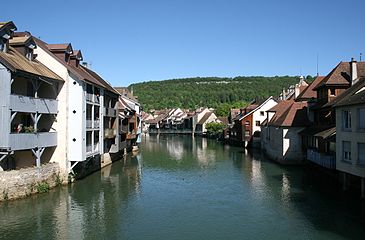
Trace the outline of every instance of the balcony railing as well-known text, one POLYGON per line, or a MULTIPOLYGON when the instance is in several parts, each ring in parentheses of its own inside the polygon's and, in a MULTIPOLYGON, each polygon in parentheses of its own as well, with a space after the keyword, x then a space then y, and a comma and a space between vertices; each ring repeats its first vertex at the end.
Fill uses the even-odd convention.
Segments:
POLYGON ((115 117, 117 116, 117 112, 116 109, 112 108, 110 108, 104 107, 104 116, 109 117, 115 117))
POLYGON ((22 112, 35 113, 35 112, 47 114, 57 114, 58 110, 58 100, 53 99, 37 98, 27 96, 15 95, 10 95, 10 109, 13 111, 18 112, 22 112))
POLYGON ((9 137, 9 147, 13 150, 22 150, 43 147, 48 147, 57 146, 57 132, 41 132, 37 133, 11 133, 9 137))
POLYGON ((336 161, 334 156, 330 155, 323 154, 314 149, 308 149, 307 152, 307 158, 308 160, 317 164, 323 167, 330 169, 335 169, 336 167, 336 161))
POLYGON ((100 145, 101 144, 97 143, 93 145, 89 144, 86 145, 86 154, 88 155, 92 155, 94 153, 98 153, 100 150, 100 145))
POLYGON ((94 96, 93 98, 94 95, 91 93, 86 93, 86 100, 90 102, 94 102, 93 101, 94 96))

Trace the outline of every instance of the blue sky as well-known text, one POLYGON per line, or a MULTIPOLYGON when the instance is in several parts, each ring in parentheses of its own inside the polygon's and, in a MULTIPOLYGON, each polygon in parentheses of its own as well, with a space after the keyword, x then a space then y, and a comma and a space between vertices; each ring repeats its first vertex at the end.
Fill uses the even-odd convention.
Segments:
POLYGON ((228 77, 258 75, 270 76, 281 75, 315 75, 317 54, 319 55, 319 73, 325 75, 340 61, 349 61, 351 57, 359 58, 360 52, 365 53, 364 13, 365 1, 361 0, 338 1, 308 0, 267 0, 255 1, 233 0, 126 0, 114 1, 106 0, 100 1, 70 0, 54 1, 43 0, 39 1, 17 1, 16 6, 12 1, 3 1, 0 21, 13 20, 20 31, 26 30, 49 43, 58 43, 71 42, 74 48, 82 50, 85 61, 91 62, 92 68, 115 86, 126 86, 135 82, 197 76, 224 76, 228 77))

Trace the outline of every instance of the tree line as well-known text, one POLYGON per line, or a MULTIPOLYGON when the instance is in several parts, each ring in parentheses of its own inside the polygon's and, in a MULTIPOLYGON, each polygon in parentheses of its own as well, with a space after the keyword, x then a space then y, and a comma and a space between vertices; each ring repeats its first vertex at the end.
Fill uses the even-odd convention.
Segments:
MULTIPOLYGON (((253 100, 257 97, 261 98, 265 98, 269 96, 278 96, 283 88, 287 88, 291 85, 298 83, 300 77, 296 76, 277 76, 273 77, 253 76, 247 77, 222 78, 214 77, 203 77, 176 79, 157 81, 151 81, 133 84, 128 87, 137 96, 145 111, 156 109, 175 108, 194 109, 198 107, 211 107, 216 109, 216 114, 220 116, 227 116, 229 109, 243 107, 253 100)), ((313 80, 312 76, 307 76, 308 83, 313 80)))

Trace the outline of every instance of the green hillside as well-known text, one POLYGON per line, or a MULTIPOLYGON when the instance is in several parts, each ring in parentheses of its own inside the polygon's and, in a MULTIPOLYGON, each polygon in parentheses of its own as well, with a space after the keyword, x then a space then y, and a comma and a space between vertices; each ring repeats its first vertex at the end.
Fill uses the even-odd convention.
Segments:
MULTIPOLYGON (((140 102, 145 110, 156 109, 173 108, 177 107, 193 109, 197 107, 211 107, 216 108, 219 115, 226 115, 228 111, 231 107, 241 107, 251 101, 256 97, 267 97, 271 95, 276 96, 285 88, 293 84, 298 83, 300 77, 284 76, 267 77, 255 76, 250 77, 221 78, 213 77, 176 79, 160 81, 152 81, 133 84, 129 86, 129 90, 133 88, 134 95, 138 96, 140 102)), ((313 79, 309 76, 306 78, 310 81, 313 79)))

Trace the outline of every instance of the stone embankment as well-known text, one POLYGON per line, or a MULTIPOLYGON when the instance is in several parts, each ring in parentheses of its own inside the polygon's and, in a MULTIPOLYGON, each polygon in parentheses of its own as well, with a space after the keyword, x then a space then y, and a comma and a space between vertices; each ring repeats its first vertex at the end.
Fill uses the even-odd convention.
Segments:
POLYGON ((63 179, 60 175, 60 169, 58 163, 49 163, 41 166, 41 168, 33 167, 17 170, 8 171, 0 172, 0 201, 10 200, 15 199, 22 198, 31 195, 31 194, 47 192, 52 188, 63 183, 63 179))

